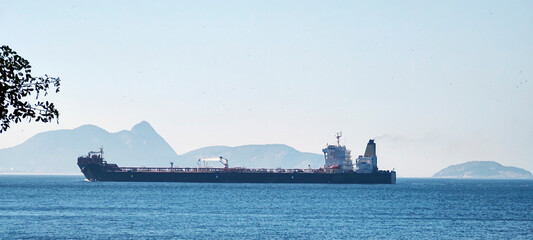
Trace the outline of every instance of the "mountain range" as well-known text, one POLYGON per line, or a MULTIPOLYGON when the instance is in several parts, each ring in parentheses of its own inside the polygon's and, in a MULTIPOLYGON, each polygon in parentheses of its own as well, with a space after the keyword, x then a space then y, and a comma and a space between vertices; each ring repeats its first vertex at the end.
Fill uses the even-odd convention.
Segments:
MULTIPOLYGON (((256 145, 247 145, 234 147, 222 146, 214 146, 202 148, 178 155, 172 148, 153 128, 148 122, 142 121, 134 126, 131 130, 127 130, 111 133, 94 125, 85 125, 74 129, 50 131, 37 134, 21 144, 10 148, 0 149, 0 173, 79 173, 79 169, 76 164, 77 157, 102 147, 104 148, 105 159, 111 163, 116 163, 120 166, 155 166, 159 167, 170 166, 170 162, 174 162, 174 166, 195 167, 199 158, 222 156, 229 160, 230 167, 269 168, 305 168, 309 165, 315 168, 321 167, 323 163, 323 155, 301 152, 289 146, 280 144, 256 145)), ((208 166, 219 167, 216 162, 210 162, 208 166)))
POLYGON ((528 171, 520 168, 508 166, 504 166, 496 162, 492 161, 471 161, 464 163, 450 166, 445 168, 433 175, 433 177, 444 178, 465 178, 488 179, 529 179, 533 178, 533 175, 528 171))

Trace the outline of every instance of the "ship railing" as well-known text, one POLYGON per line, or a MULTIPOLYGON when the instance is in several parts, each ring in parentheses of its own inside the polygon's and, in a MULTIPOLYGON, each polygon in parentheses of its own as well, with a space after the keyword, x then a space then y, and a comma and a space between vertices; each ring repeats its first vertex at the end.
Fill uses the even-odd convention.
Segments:
POLYGON ((198 168, 177 168, 159 167, 120 167, 121 172, 196 172, 198 168))
POLYGON ((248 173, 316 173, 321 171, 318 169, 285 169, 279 168, 275 169, 265 168, 203 168, 187 167, 183 168, 175 167, 170 168, 166 167, 119 167, 120 171, 125 172, 202 172, 206 173, 213 172, 225 172, 248 173))

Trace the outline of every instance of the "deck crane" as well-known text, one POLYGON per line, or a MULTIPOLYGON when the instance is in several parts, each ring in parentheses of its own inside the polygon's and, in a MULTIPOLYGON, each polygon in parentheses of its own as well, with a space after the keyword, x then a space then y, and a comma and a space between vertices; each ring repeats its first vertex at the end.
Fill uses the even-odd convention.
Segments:
POLYGON ((202 162, 204 163, 204 167, 207 167, 207 163, 205 162, 213 161, 217 161, 223 164, 225 168, 227 168, 229 167, 228 160, 220 156, 221 157, 209 158, 201 158, 198 160, 198 164, 199 166, 201 161, 202 162))

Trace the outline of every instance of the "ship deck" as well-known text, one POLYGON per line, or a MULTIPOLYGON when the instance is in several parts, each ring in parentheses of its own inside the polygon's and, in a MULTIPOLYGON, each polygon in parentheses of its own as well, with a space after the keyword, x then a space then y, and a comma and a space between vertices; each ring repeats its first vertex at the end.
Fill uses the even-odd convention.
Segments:
MULTIPOLYGON (((170 168, 166 167, 118 167, 113 169, 110 171, 117 172, 135 172, 158 173, 156 172, 167 173, 171 172, 180 173, 246 173, 354 173, 354 171, 344 171, 340 169, 288 169, 278 168, 274 169, 266 168, 244 168, 240 167, 232 168, 217 168, 183 167, 174 167, 170 168)), ((381 173, 392 172, 387 170, 380 170, 381 173)))
POLYGON ((279 168, 275 169, 261 168, 207 168, 194 167, 196 168, 188 167, 182 168, 178 167, 174 167, 170 168, 166 167, 118 167, 112 171, 121 172, 170 172, 199 173, 218 173, 222 172, 231 173, 324 173, 324 169, 287 169, 279 168))

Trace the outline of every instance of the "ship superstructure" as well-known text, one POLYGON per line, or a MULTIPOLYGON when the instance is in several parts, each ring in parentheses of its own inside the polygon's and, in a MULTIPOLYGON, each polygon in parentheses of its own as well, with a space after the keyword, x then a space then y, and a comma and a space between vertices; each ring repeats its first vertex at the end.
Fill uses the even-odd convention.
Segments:
POLYGON ((99 152, 89 152, 87 156, 78 157, 78 165, 88 181, 133 181, 156 182, 212 182, 235 183, 390 183, 396 183, 396 172, 378 170, 375 144, 373 140, 369 141, 364 155, 356 158, 356 168, 354 168, 350 150, 340 144, 341 133, 337 133, 337 145, 328 145, 322 150, 325 158, 325 164, 323 168, 315 169, 276 169, 229 167, 228 160, 221 156, 213 158, 203 158, 198 160, 197 167, 174 167, 173 162, 170 167, 120 167, 115 164, 111 164, 104 160, 104 155, 102 147, 99 152), (223 164, 223 168, 208 167, 206 162, 219 162, 223 164))
POLYGON ((359 173, 370 173, 377 172, 379 171, 377 165, 376 145, 373 139, 370 139, 367 145, 364 155, 359 155, 357 159, 356 160, 356 172, 359 173))
POLYGON ((331 145, 327 144, 326 147, 321 151, 324 153, 325 163, 324 168, 329 172, 348 172, 353 171, 353 163, 351 157, 351 151, 346 148, 346 146, 340 146, 340 137, 342 137, 342 132, 338 132, 336 136, 337 140, 337 145, 331 145))

